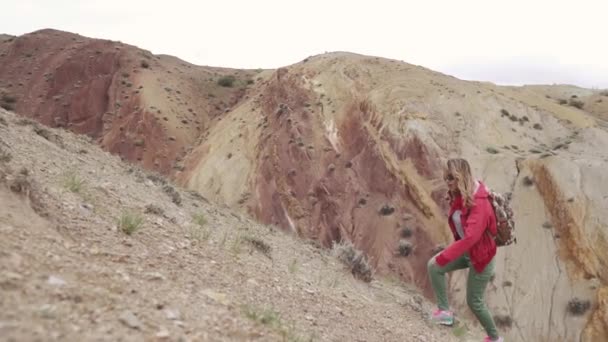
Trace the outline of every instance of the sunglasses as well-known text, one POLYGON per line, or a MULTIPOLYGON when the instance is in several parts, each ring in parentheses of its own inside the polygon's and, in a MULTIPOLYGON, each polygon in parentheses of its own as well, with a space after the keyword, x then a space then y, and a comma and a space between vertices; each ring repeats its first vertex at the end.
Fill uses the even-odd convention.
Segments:
POLYGON ((455 180, 455 178, 451 173, 447 175, 443 178, 447 181, 451 181, 455 180))

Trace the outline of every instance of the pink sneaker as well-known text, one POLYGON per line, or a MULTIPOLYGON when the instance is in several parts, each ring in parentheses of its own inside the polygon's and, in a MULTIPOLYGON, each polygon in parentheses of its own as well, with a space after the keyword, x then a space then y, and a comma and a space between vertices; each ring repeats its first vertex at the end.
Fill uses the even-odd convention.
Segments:
POLYGON ((484 340, 484 342, 504 342, 504 339, 502 337, 498 337, 498 338, 494 340, 492 339, 488 336, 486 336, 484 340))
POLYGON ((431 316, 432 321, 439 324, 444 325, 450 326, 454 324, 454 315, 452 311, 438 309, 432 313, 432 318, 431 316))

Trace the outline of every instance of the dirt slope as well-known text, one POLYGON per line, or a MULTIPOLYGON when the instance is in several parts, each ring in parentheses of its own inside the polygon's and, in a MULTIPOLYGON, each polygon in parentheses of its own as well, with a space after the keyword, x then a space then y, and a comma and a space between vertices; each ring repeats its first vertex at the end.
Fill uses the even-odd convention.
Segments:
POLYGON ((79 340, 122 341, 160 340, 183 341, 436 341, 459 341, 474 337, 463 327, 453 331, 429 326, 424 317, 430 306, 415 290, 381 278, 366 283, 355 279, 331 253, 267 226, 260 225, 228 209, 212 205, 199 195, 175 188, 160 177, 124 163, 82 138, 60 130, 47 129, 0 109, 0 231, 0 284, 3 294, 0 301, 0 334, 6 341, 45 340, 75 341, 79 340), (143 219, 140 228, 128 236, 117 223, 125 213, 143 219))

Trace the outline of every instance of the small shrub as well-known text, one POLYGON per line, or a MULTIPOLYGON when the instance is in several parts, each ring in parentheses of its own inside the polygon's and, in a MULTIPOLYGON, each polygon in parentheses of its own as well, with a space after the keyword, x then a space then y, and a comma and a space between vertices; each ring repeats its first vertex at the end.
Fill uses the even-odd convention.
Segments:
POLYGON ((576 316, 583 315, 591 306, 591 304, 589 300, 583 300, 576 297, 575 297, 568 302, 567 309, 569 313, 576 316))
POLYGON ((513 321, 510 315, 494 315, 494 320, 496 324, 499 328, 511 328, 513 323, 513 321))
POLYGON ((149 67, 149 63, 147 61, 143 60, 142 60, 140 64, 141 67, 145 69, 148 69, 149 67))
POLYGON ((537 123, 536 122, 533 126, 534 129, 538 130, 542 130, 543 128, 541 124, 537 123))
POLYGON ((140 228, 143 222, 142 217, 136 214, 126 212, 121 215, 118 221, 118 226, 121 231, 128 235, 131 235, 140 228))
POLYGON ((510 287, 514 284, 510 281, 504 281, 502 284, 503 287, 510 287))
POLYGON ((9 186, 10 190, 16 193, 26 193, 31 190, 32 186, 28 177, 29 173, 28 169, 22 168, 17 176, 10 182, 9 186))
POLYGON ((144 213, 148 214, 152 214, 156 215, 161 216, 164 214, 164 210, 160 207, 154 204, 149 204, 147 205, 146 205, 144 213))
POLYGON ((145 176, 154 183, 158 185, 165 185, 167 184, 166 180, 163 176, 156 173, 150 173, 145 176))
POLYGON ((0 102, 0 107, 8 111, 14 111, 14 106, 11 104, 3 102, 0 102))
POLYGON ((532 177, 528 176, 525 176, 522 181, 523 185, 527 186, 531 186, 534 185, 534 181, 532 177))
POLYGON ((12 156, 9 152, 5 151, 4 150, 0 148, 0 163, 7 163, 11 161, 12 160, 12 156))
POLYGON ((539 154, 543 152, 537 149, 530 149, 529 152, 537 154, 539 154))
POLYGON ((40 136, 50 141, 51 137, 51 132, 47 129, 41 126, 36 124, 33 128, 35 133, 40 136))
POLYGON ((244 306, 243 310, 246 317, 256 322, 266 325, 274 327, 280 326, 280 318, 278 313, 272 309, 259 309, 248 306, 244 306))
POLYGON ((179 206, 179 204, 180 206, 182 201, 181 196, 171 185, 167 184, 163 187, 163 191, 170 197, 171 197, 173 203, 179 206))
POLYGON ((391 206, 390 206, 387 204, 385 204, 379 211, 380 215, 387 216, 392 214, 393 212, 394 214, 395 208, 391 206))
POLYGON ((605 91, 601 91, 600 94, 601 96, 605 96, 608 97, 608 90, 603 90, 605 91))
POLYGON ((406 257, 410 255, 413 249, 413 247, 412 243, 406 240, 403 239, 399 241, 398 250, 400 255, 404 257, 406 257))
POLYGON ((510 120, 514 122, 519 120, 519 118, 515 115, 511 115, 509 116, 510 120))
POLYGON ((5 94, 3 95, 2 96, 2 102, 9 104, 13 104, 16 103, 17 99, 17 98, 11 95, 5 94))
POLYGON ((250 236, 245 236, 242 240, 248 243, 258 251, 265 255, 266 257, 271 258, 271 246, 262 240, 256 237, 250 236))
POLYGON ((8 123, 4 117, 0 117, 0 124, 4 126, 8 126, 8 123))
POLYGON ((568 103, 569 102, 565 99, 559 99, 559 101, 558 101, 560 105, 564 105, 568 103))
POLYGON ((206 225, 207 223, 207 221, 204 215, 205 214, 199 213, 194 215, 193 216, 193 220, 197 225, 201 226, 201 227, 206 225))
POLYGON ((232 87, 235 81, 235 77, 230 75, 228 76, 224 76, 218 79, 217 84, 223 87, 232 87))
POLYGON ((492 147, 488 147, 487 146, 486 151, 491 154, 495 154, 499 153, 499 152, 496 148, 492 147))
POLYGON ((354 277, 367 282, 371 282, 372 278, 372 269, 367 259, 363 252, 356 249, 350 241, 346 241, 339 244, 334 243, 333 249, 334 253, 339 260, 350 269, 351 273, 354 277))
POLYGON ((64 178, 64 187, 70 191, 74 193, 79 193, 81 192, 83 188, 84 182, 76 173, 70 172, 64 178))
POLYGON ((549 222, 544 222, 542 226, 543 228, 547 229, 551 229, 553 227, 551 223, 549 222))
POLYGON ((501 116, 510 116, 510 113, 505 109, 501 109, 501 116))
POLYGON ((413 234, 412 228, 406 227, 401 230, 401 237, 406 239, 411 237, 413 234))
POLYGON ((575 98, 571 98, 568 104, 573 107, 575 107, 579 109, 582 109, 584 106, 584 102, 576 99, 575 98))

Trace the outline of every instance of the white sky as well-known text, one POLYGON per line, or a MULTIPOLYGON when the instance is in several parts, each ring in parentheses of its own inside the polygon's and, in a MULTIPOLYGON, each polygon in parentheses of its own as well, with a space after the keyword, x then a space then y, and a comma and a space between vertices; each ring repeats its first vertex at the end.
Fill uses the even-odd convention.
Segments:
POLYGON ((5 0, 0 9, 0 32, 17 35, 45 28, 59 29, 91 37, 118 40, 156 53, 173 55, 194 64, 244 68, 275 68, 295 63, 309 56, 329 51, 346 51, 402 60, 461 78, 495 82, 499 84, 551 83, 566 83, 589 87, 608 88, 608 0, 549 1, 545 0, 400 0, 348 1, 326 0, 175 0, 171 1, 109 0, 5 0))

